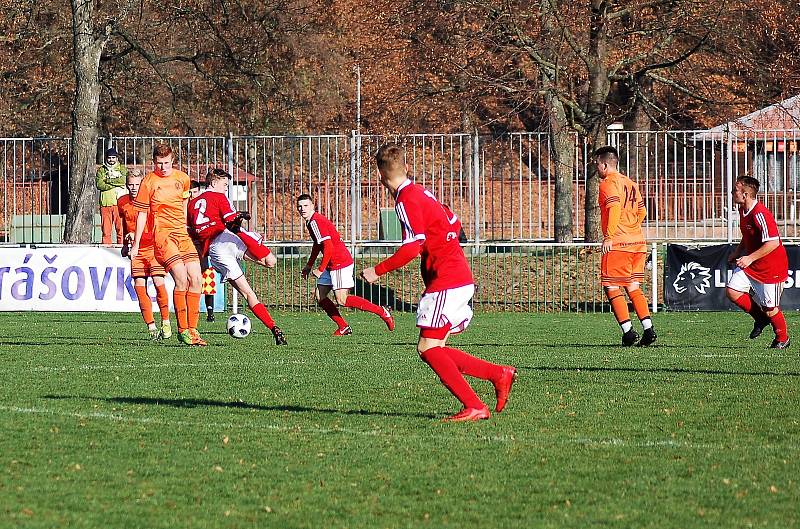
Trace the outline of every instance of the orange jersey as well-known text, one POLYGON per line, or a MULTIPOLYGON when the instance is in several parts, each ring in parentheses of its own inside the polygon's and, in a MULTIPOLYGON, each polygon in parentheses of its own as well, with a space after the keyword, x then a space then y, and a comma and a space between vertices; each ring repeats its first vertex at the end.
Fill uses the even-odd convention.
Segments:
POLYGON ((162 177, 153 172, 146 175, 141 184, 136 198, 132 201, 136 211, 148 211, 148 222, 147 227, 154 233, 162 230, 167 232, 178 231, 187 232, 185 203, 189 196, 190 179, 186 174, 174 168, 169 176, 162 177))
MULTIPOLYGON (((134 206, 133 200, 128 194, 118 199, 117 206, 123 227, 123 235, 129 234, 134 235, 136 228, 136 224, 139 211, 134 206)), ((153 242, 152 232, 146 226, 140 242, 140 247, 152 246, 153 242)))
POLYGON ((603 179, 599 186, 599 202, 601 210, 601 224, 604 237, 612 239, 613 250, 631 252, 647 252, 646 245, 641 225, 646 213, 643 199, 635 182, 626 176, 618 172, 612 172, 603 179), (620 211, 617 217, 616 211, 620 211))

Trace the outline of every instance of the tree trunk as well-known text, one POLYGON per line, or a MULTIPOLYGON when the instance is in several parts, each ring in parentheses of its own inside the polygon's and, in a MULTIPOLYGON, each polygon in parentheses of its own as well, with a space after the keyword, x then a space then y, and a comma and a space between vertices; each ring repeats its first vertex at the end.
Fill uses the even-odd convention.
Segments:
POLYGON ((555 172, 554 240, 559 243, 572 242, 574 237, 573 178, 575 163, 575 147, 574 134, 566 128, 567 121, 563 104, 553 94, 545 97, 549 124, 551 165, 555 172))
POLYGON ((101 53, 110 33, 110 27, 106 29, 106 35, 96 38, 92 18, 95 2, 84 0, 72 0, 73 29, 73 66, 76 83, 75 94, 72 112, 72 139, 70 159, 71 175, 69 190, 69 200, 65 224, 64 241, 68 243, 86 244, 91 242, 93 227, 93 214, 98 207, 94 182, 96 167, 98 128, 97 124, 100 92, 99 75, 99 65, 101 53))

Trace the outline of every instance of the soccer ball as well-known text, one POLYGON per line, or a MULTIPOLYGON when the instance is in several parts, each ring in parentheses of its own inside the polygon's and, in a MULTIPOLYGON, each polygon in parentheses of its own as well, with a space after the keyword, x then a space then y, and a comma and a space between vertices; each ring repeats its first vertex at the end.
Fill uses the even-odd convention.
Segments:
POLYGON ((243 338, 249 335, 251 328, 251 320, 246 316, 242 314, 233 314, 228 318, 227 325, 228 334, 235 338, 243 338))

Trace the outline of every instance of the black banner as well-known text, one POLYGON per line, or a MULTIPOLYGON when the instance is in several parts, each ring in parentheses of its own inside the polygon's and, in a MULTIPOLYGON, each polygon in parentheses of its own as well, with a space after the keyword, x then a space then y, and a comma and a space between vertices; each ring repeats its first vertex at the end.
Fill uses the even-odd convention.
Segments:
MULTIPOLYGON (((664 272, 664 305, 667 310, 738 310, 734 304, 727 299, 725 291, 726 284, 735 267, 727 262, 728 257, 737 245, 727 244, 694 248, 680 245, 668 244, 664 272)), ((794 280, 800 275, 800 246, 786 246, 789 264, 789 277, 784 284, 784 291, 781 298, 781 308, 785 310, 800 310, 800 284, 794 280)))

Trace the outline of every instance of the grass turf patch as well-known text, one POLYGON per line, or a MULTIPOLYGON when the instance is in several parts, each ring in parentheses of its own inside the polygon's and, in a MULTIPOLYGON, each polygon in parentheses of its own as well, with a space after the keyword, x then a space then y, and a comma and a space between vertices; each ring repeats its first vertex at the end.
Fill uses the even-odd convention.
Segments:
MULTIPOLYGON (((388 334, 382 321, 366 313, 346 313, 355 335, 333 339, 333 324, 319 313, 275 314, 291 345, 275 348, 271 334, 256 321, 253 334, 242 341, 227 337, 224 318, 200 328, 209 348, 180 347, 176 340, 151 344, 137 315, 124 314, 5 313, 0 323, 0 519, 16 527, 676 527, 795 527, 799 525, 800 375, 797 350, 769 351, 769 330, 758 340, 748 341, 749 318, 739 313, 657 314, 658 343, 653 348, 619 348, 619 331, 610 315, 477 314, 467 333, 451 339, 451 344, 488 360, 517 365, 520 375, 505 412, 476 424, 444 424, 438 420, 461 407, 414 352, 416 336, 412 315, 399 315, 396 332, 388 334)), ((493 408, 491 384, 472 381, 480 396, 493 408)))

